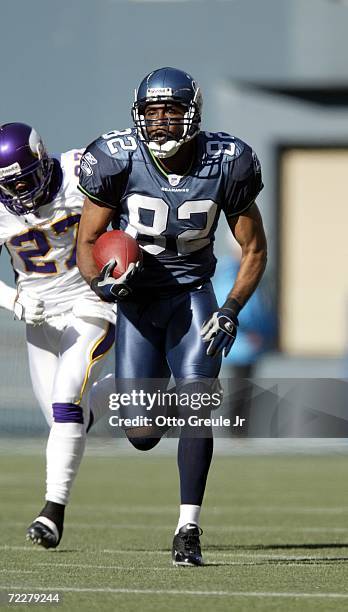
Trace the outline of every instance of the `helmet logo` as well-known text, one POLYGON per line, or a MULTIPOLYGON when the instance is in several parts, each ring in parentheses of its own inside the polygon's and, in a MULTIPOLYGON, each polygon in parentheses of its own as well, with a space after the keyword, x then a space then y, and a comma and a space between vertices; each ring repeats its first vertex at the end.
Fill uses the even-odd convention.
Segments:
POLYGON ((42 158, 45 151, 43 144, 39 135, 36 131, 36 130, 32 128, 29 138, 29 143, 30 149, 34 156, 40 159, 42 158))
POLYGON ((0 179, 17 174, 21 173, 21 168, 18 162, 16 162, 12 164, 11 165, 4 168, 0 168, 0 179))
POLYGON ((164 88, 148 88, 147 91, 146 97, 169 96, 173 96, 173 92, 172 88, 166 87, 164 88))

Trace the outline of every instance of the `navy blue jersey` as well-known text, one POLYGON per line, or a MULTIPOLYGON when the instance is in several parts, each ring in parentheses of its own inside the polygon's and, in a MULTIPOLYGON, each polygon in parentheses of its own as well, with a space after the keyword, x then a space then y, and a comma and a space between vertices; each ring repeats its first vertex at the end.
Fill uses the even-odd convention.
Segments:
POLYGON ((197 150, 195 161, 186 175, 167 174, 153 157, 144 143, 138 139, 135 128, 122 131, 113 131, 103 135, 87 147, 81 162, 80 183, 79 188, 94 202, 114 209, 113 227, 124 231, 137 239, 144 250, 144 267, 139 284, 165 289, 173 289, 206 281, 214 274, 216 260, 213 253, 214 236, 221 209, 227 217, 239 215, 251 205, 263 186, 259 161, 249 145, 239 139, 224 133, 200 132, 196 138, 197 150))

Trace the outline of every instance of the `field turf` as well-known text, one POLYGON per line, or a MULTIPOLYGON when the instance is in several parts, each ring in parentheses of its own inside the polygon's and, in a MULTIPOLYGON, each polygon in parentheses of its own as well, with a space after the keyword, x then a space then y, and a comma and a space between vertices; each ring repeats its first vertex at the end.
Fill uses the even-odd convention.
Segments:
MULTIPOLYGON (((7 605, 7 593, 58 592, 61 599, 58 610, 171 612, 280 611, 341 611, 348 609, 348 461, 345 455, 304 455, 216 456, 212 468, 201 524, 204 531, 202 543, 206 564, 204 568, 173 568, 170 559, 172 535, 177 519, 177 480, 175 456, 162 456, 156 451, 147 454, 119 452, 113 456, 96 456, 89 454, 85 457, 67 512, 64 536, 59 549, 48 551, 24 541, 25 529, 40 509, 43 490, 44 457, 36 453, 17 454, 14 444, 13 452, 1 453, 1 477, 0 606, 27 608, 27 604, 7 605)), ((55 605, 38 604, 30 608, 56 609, 55 605)))

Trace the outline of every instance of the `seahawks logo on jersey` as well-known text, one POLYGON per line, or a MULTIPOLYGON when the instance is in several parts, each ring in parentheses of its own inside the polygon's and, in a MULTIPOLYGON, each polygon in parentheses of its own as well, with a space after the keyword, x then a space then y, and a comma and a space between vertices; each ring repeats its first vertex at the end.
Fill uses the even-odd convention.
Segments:
POLYGON ((87 152, 82 158, 80 164, 81 171, 85 173, 87 176, 91 176, 93 174, 93 170, 92 166, 98 163, 98 162, 93 155, 89 152, 87 152))

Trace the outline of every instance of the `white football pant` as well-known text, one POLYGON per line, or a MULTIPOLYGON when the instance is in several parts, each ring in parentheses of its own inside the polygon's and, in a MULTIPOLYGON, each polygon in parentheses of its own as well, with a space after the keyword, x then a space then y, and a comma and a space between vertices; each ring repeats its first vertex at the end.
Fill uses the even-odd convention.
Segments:
MULTIPOLYGON (((51 427, 47 445, 47 477, 46 500, 62 504, 67 504, 70 491, 84 452, 87 426, 89 422, 89 410, 81 405, 83 413, 83 423, 75 422, 53 422, 52 404, 74 404, 80 406, 81 400, 85 405, 88 392, 100 373, 105 355, 112 346, 114 337, 114 326, 107 321, 94 317, 79 318, 70 313, 53 318, 39 326, 27 326, 27 339, 30 373, 34 392, 48 423, 51 427)), ((106 412, 108 405, 105 396, 105 391, 102 387, 103 399, 102 403, 106 412)), ((95 398, 98 393, 94 390, 95 398)))

